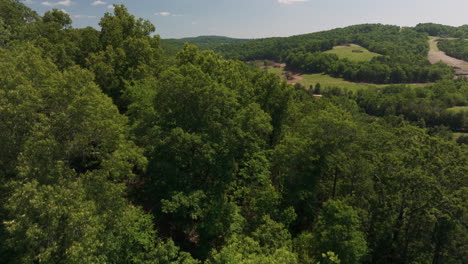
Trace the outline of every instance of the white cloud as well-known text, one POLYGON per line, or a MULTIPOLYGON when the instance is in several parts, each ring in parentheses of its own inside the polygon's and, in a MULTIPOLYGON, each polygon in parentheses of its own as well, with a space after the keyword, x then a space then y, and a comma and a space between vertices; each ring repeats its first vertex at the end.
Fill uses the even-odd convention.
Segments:
POLYGON ((69 14, 65 9, 61 9, 62 12, 66 14, 69 14))
POLYGON ((172 14, 169 12, 159 12, 154 14, 156 15, 159 16, 157 15, 162 16, 169 16, 172 14))
POLYGON ((283 4, 290 4, 302 2, 306 2, 309 0, 278 0, 278 3, 283 4))
POLYGON ((153 14, 157 16, 162 16, 166 17, 170 16, 177 17, 184 16, 181 14, 172 14, 169 12, 158 12, 153 14))
POLYGON ((73 4, 74 3, 70 0, 65 0, 61 1, 55 2, 50 2, 46 1, 41 3, 42 5, 51 7, 56 6, 62 5, 63 6, 69 6, 73 4))
POLYGON ((75 15, 72 17, 77 18, 79 19, 80 18, 97 18, 97 16, 82 15, 75 15))
POLYGON ((91 4, 92 6, 103 5, 107 4, 108 3, 98 0, 96 1, 95 1, 92 3, 91 4))
POLYGON ((111 4, 106 7, 109 9, 114 9, 115 8, 113 4, 111 4))

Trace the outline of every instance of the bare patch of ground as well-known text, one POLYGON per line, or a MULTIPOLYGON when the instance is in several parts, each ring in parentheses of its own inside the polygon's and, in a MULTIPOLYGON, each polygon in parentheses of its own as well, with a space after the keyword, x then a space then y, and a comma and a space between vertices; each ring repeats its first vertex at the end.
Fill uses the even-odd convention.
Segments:
POLYGON ((297 73, 289 71, 285 71, 286 65, 285 63, 280 63, 268 60, 264 61, 260 61, 258 60, 254 62, 262 65, 264 65, 260 67, 260 69, 265 70, 270 70, 271 72, 275 72, 279 75, 281 79, 286 80, 289 84, 293 84, 303 80, 303 78, 300 73, 297 73))
POLYGON ((439 50, 438 46, 437 46, 439 39, 433 38, 429 40, 430 48, 430 50, 428 56, 430 63, 434 64, 440 62, 442 62, 454 68, 456 72, 457 75, 468 75, 468 62, 454 58, 449 56, 444 52, 439 50))
POLYGON ((300 75, 302 74, 300 74, 289 72, 286 73, 287 78, 287 82, 290 84, 293 84, 303 80, 304 78, 300 75))

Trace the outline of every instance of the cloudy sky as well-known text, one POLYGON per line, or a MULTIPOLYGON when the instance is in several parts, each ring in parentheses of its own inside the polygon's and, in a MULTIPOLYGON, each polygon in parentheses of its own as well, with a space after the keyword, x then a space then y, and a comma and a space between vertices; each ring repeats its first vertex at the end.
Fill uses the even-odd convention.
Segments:
POLYGON ((457 26, 468 24, 468 0, 337 0, 96 0, 24 0, 28 6, 32 8, 42 15, 45 11, 54 8, 62 9, 69 13, 74 21, 74 27, 92 26, 98 28, 99 19, 106 12, 112 12, 112 4, 125 4, 131 13, 138 17, 142 17, 149 20, 156 25, 158 34, 165 38, 177 38, 204 35, 219 35, 243 38, 254 38, 274 36, 287 36, 324 30, 356 24, 369 23, 380 23, 407 26, 412 26, 421 22, 432 22, 457 26))

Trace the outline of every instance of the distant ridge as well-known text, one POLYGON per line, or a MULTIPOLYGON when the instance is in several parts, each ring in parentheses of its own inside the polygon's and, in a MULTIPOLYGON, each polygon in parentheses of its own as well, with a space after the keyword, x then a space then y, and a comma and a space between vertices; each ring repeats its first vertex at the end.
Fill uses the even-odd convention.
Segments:
POLYGON ((252 39, 230 38, 232 37, 213 35, 202 35, 200 36, 192 37, 176 38, 172 38, 166 39, 164 40, 169 40, 190 41, 194 41, 192 40, 199 41, 207 40, 214 41, 218 40, 229 41, 235 41, 233 42, 240 41, 247 41, 252 39))
POLYGON ((166 54, 174 54, 181 50, 186 42, 197 46, 203 50, 210 49, 214 49, 224 45, 235 44, 246 42, 251 39, 241 39, 233 38, 222 36, 216 36, 206 36, 190 37, 178 39, 161 39, 162 46, 166 54))

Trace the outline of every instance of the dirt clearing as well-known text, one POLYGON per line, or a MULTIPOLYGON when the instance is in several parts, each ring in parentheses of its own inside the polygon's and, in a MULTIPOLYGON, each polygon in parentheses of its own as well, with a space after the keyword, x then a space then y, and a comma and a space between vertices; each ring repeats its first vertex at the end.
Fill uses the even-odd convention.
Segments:
POLYGON ((257 60, 253 62, 257 65, 262 65, 259 69, 270 71, 268 72, 274 73, 280 76, 281 79, 285 80, 290 84, 294 84, 298 82, 303 80, 303 78, 300 73, 296 73, 289 71, 285 71, 286 64, 284 63, 278 63, 273 61, 267 60, 263 61, 257 60))
POLYGON ((440 62, 442 62, 454 68, 456 72, 457 75, 467 75, 468 77, 468 62, 454 58, 449 56, 444 52, 439 50, 438 45, 437 47, 438 42, 438 38, 432 38, 429 40, 430 48, 428 58, 430 62, 430 63, 434 64, 440 62))

